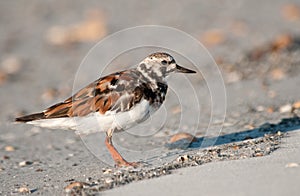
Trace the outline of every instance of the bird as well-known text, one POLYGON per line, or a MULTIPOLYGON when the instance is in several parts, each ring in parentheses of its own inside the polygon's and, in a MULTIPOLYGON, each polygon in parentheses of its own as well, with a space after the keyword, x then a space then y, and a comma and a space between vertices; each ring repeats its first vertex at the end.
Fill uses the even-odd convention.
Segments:
POLYGON ((170 74, 175 73, 196 73, 196 71, 178 65, 173 57, 169 54, 165 52, 156 52, 149 55, 136 66, 132 68, 107 75, 96 80, 80 90, 62 102, 55 104, 40 112, 18 117, 14 121, 47 128, 56 129, 72 130, 79 134, 89 134, 97 132, 106 132, 105 144, 114 162, 116 167, 127 167, 131 166, 136 167, 140 164, 136 162, 128 162, 118 151, 113 144, 112 138, 113 134, 130 128, 148 119, 154 112, 158 110, 165 100, 166 95, 168 88, 167 79, 170 74))

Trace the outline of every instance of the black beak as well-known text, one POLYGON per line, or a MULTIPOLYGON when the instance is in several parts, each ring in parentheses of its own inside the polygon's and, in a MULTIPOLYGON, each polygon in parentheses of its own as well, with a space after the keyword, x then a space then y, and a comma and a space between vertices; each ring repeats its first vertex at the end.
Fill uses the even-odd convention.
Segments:
POLYGON ((180 66, 177 64, 176 63, 176 68, 175 72, 182 73, 196 73, 196 71, 191 70, 180 66))

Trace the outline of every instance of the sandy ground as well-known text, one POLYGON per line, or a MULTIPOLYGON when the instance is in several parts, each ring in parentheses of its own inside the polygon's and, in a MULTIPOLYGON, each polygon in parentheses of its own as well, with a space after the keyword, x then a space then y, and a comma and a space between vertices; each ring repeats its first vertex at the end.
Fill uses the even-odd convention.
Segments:
POLYGON ((172 175, 145 181, 130 184, 130 185, 108 191, 104 194, 111 195, 141 195, 142 192, 145 195, 183 195, 187 194, 196 195, 298 195, 299 189, 300 172, 299 167, 293 167, 293 163, 300 163, 299 155, 300 151, 299 147, 300 129, 288 135, 290 136, 284 139, 281 148, 269 156, 257 158, 253 158, 248 160, 228 161, 211 163, 195 168, 187 168, 177 171, 172 175))
MULTIPOLYGON (((300 84, 300 48, 299 43, 300 27, 300 1, 255 1, 213 1, 209 3, 202 1, 184 1, 179 4, 172 1, 157 1, 147 2, 129 1, 125 3, 66 1, 62 2, 40 1, 21 2, 13 1, 0 1, 0 62, 0 108, 0 195, 14 195, 27 190, 34 195, 58 195, 65 194, 64 187, 75 181, 86 182, 88 187, 80 192, 91 193, 119 187, 102 193, 109 195, 149 195, 154 193, 202 195, 262 195, 266 194, 279 195, 297 195, 300 167, 299 152, 299 123, 293 119, 299 114, 300 97, 297 88, 300 84), (180 76, 170 78, 171 86, 180 90, 169 92, 164 110, 157 114, 155 120, 160 120, 163 113, 167 120, 161 131, 144 138, 125 133, 118 134, 114 139, 119 148, 129 160, 147 161, 151 166, 145 166, 144 172, 154 168, 154 173, 161 165, 168 164, 177 165, 173 161, 181 155, 203 153, 217 147, 223 149, 247 140, 252 141, 251 149, 255 149, 260 145, 262 157, 249 158, 254 152, 236 151, 235 156, 243 159, 231 160, 230 156, 223 158, 212 158, 212 163, 204 162, 199 166, 191 168, 188 164, 182 169, 172 169, 171 174, 150 180, 143 178, 139 182, 116 184, 117 179, 113 178, 113 173, 120 171, 115 169, 109 176, 112 182, 106 183, 104 174, 111 163, 103 144, 103 134, 89 136, 81 138, 68 131, 42 129, 25 125, 12 124, 14 117, 22 114, 39 111, 71 95, 74 82, 83 83, 98 78, 98 73, 93 71, 90 75, 81 78, 76 75, 82 60, 90 49, 104 36, 129 27, 148 24, 166 25, 177 28, 193 36, 204 44, 218 64, 225 82, 227 99, 226 103, 227 109, 226 119, 221 132, 217 134, 205 131, 209 121, 211 101, 207 85, 200 74, 189 78, 192 85, 199 88, 197 92, 201 107, 200 125, 196 128, 192 118, 185 118, 180 122, 180 114, 191 116, 198 115, 198 110, 188 104, 194 101, 191 96, 185 96, 182 111, 178 109, 178 95, 183 96, 190 92, 180 76), (190 132, 199 140, 187 149, 170 149, 165 146, 170 136, 178 131, 190 132), (268 150, 268 141, 264 144, 257 142, 269 133, 277 134, 278 130, 284 134, 277 149, 268 150), (204 145, 203 140, 207 135, 216 138, 213 143, 204 145)), ((119 70, 137 61, 125 55, 112 62, 114 70, 119 70)), ((156 130, 155 123, 147 123, 142 130, 156 130)), ((137 59, 149 54, 147 49, 136 52, 137 59)), ((219 125, 223 115, 211 122, 214 125, 219 125)), ((104 66, 100 64, 94 61, 102 70, 104 66)), ((179 58, 180 62, 185 63, 184 58, 179 58)), ((128 172, 120 170, 121 175, 128 172)), ((187 63, 188 68, 194 65, 187 63)))

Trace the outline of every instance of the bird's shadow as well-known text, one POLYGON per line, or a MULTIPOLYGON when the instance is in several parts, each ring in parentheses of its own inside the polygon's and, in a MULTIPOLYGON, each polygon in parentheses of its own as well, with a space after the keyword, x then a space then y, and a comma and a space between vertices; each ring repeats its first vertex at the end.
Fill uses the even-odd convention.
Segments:
POLYGON ((297 116, 289 118, 283 118, 279 123, 275 124, 265 123, 257 128, 251 130, 247 130, 240 132, 231 133, 214 137, 204 137, 196 138, 196 142, 186 142, 186 140, 180 140, 171 144, 169 142, 166 146, 167 148, 172 149, 178 148, 181 149, 190 150, 195 149, 204 148, 237 142, 243 141, 249 139, 253 139, 262 137, 266 134, 275 133, 279 132, 284 133, 300 129, 300 118, 297 116))

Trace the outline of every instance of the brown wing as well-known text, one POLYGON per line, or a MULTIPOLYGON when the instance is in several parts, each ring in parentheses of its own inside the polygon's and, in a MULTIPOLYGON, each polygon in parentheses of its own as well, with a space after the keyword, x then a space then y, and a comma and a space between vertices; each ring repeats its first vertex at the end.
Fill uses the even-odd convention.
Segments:
POLYGON ((104 114, 108 111, 116 112, 129 110, 135 103, 141 100, 142 96, 142 91, 139 87, 138 83, 138 77, 134 73, 127 71, 109 75, 98 80, 92 83, 79 91, 71 97, 67 99, 63 102, 56 104, 50 107, 43 112, 45 117, 43 118, 56 118, 65 117, 84 116, 90 113, 95 112, 99 112, 100 114, 104 114))

